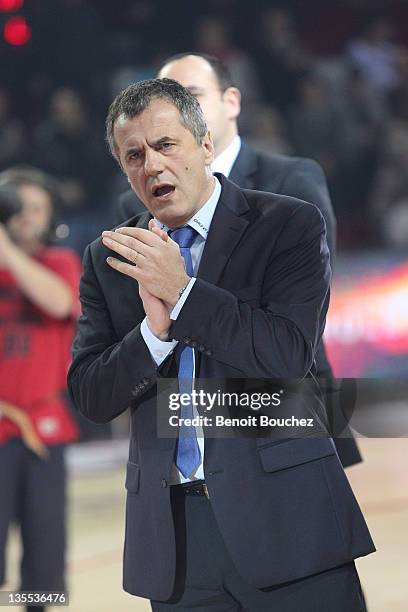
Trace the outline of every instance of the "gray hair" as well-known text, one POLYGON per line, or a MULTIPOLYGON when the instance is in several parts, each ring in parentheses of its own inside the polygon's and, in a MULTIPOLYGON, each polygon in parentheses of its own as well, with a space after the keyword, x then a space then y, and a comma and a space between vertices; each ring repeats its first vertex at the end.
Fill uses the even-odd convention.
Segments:
POLYGON ((106 120, 106 140, 113 156, 117 159, 114 136, 114 125, 118 118, 123 116, 127 119, 132 119, 145 111, 154 99, 163 99, 168 101, 176 107, 179 112, 181 123, 191 132, 198 144, 202 144, 204 138, 207 132, 207 127, 201 107, 195 97, 185 88, 176 81, 167 78, 143 80, 129 86, 118 95, 112 103, 109 108, 106 120))

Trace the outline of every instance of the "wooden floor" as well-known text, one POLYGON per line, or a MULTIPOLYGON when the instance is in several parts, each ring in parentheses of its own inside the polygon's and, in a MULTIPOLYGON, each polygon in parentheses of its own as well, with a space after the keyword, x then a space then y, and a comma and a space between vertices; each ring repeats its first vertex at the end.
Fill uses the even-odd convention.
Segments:
MULTIPOLYGON (((369 612, 408 612, 408 439, 365 439, 359 441, 365 460, 364 464, 350 468, 348 475, 367 520, 378 550, 375 554, 357 561, 358 568, 369 607, 369 612)), ((122 561, 122 547, 124 532, 124 477, 122 469, 114 469, 103 473, 85 474, 72 478, 70 486, 70 518, 69 563, 70 610, 74 612, 141 612, 150 610, 149 604, 144 600, 130 596, 122 591, 121 583, 122 561)), ((14 535, 10 549, 10 589, 16 579, 18 548, 17 539, 14 535)), ((52 608, 53 612, 65 608, 52 608)))

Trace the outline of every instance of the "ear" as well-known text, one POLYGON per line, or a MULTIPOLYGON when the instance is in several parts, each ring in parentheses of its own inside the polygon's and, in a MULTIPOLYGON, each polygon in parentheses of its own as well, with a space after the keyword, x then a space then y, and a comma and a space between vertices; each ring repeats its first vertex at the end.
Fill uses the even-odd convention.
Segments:
POLYGON ((204 153, 205 164, 206 166, 210 166, 213 161, 215 156, 214 151, 214 147, 211 135, 209 131, 208 130, 204 138, 201 146, 203 147, 204 153))
POLYGON ((241 94, 239 90, 235 87, 228 87, 222 95, 225 106, 227 111, 227 115, 228 119, 237 119, 241 111, 241 94))

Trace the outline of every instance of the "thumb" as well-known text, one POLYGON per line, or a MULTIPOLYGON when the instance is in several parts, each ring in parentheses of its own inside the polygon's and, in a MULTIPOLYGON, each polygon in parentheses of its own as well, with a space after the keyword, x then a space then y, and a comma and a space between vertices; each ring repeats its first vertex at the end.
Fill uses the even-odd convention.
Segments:
POLYGON ((164 241, 167 242, 169 238, 168 234, 164 231, 158 227, 153 219, 152 218, 149 222, 148 226, 150 231, 151 231, 164 241))

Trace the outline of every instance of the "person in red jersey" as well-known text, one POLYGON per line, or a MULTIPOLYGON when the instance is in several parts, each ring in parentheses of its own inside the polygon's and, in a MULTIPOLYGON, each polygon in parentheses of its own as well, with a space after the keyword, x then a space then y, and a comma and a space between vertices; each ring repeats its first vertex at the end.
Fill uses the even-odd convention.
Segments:
POLYGON ((2 492, 0 508, 0 586, 5 580, 5 558, 8 528, 12 520, 20 524, 23 550, 19 591, 63 591, 65 587, 65 498, 66 484, 64 454, 65 446, 78 438, 78 428, 64 401, 66 373, 70 362, 70 350, 78 309, 79 258, 71 250, 50 245, 54 225, 57 193, 53 180, 42 172, 32 168, 13 168, 0 173, 0 209, 2 186, 15 192, 20 201, 20 211, 1 216, 0 231, 0 487, 2 492))

